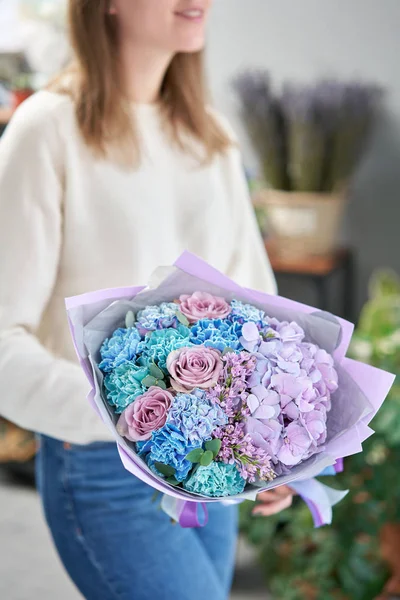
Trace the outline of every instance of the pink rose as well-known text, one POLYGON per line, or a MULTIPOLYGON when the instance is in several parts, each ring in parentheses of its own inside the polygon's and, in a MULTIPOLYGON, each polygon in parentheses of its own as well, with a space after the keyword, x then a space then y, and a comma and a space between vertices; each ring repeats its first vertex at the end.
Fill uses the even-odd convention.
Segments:
POLYGON ((221 354, 217 349, 201 346, 181 348, 170 353, 167 359, 167 368, 171 376, 171 385, 176 391, 186 393, 191 391, 195 388, 208 389, 216 384, 223 369, 223 363, 221 358, 221 354))
POLYGON ((214 296, 206 292, 197 291, 190 295, 181 295, 179 299, 180 303, 180 311, 186 316, 190 323, 194 323, 202 319, 222 319, 228 316, 231 311, 230 305, 221 297, 214 296))
POLYGON ((167 418, 167 413, 173 400, 171 393, 156 386, 151 386, 148 390, 125 409, 118 421, 117 426, 117 430, 120 435, 134 442, 146 440, 150 439, 152 431, 159 429, 164 426, 167 418))

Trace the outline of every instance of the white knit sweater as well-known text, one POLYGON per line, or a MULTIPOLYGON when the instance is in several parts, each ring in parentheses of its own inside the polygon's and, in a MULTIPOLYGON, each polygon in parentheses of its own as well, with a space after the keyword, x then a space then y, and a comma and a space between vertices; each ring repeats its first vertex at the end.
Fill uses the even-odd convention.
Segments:
POLYGON ((143 152, 140 168, 129 172, 111 163, 96 159, 84 144, 78 132, 71 99, 43 90, 24 103, 18 110, 0 142, 0 414, 25 428, 78 444, 110 439, 108 431, 86 401, 88 382, 77 363, 68 328, 64 304, 64 297, 109 287, 144 284, 157 266, 171 264, 186 249, 198 255, 243 285, 274 293, 275 283, 249 200, 239 152, 235 146, 209 164, 201 166, 171 143, 162 126, 157 106, 141 105, 132 107, 138 123, 143 152))

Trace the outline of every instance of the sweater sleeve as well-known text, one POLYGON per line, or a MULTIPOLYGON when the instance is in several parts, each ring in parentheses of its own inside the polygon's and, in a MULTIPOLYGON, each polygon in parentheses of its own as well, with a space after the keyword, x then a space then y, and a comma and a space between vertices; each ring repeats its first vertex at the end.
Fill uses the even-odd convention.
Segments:
POLYGON ((245 175, 240 150, 235 146, 229 150, 226 158, 233 215, 233 250, 228 275, 242 285, 251 288, 271 294, 277 294, 277 285, 267 254, 257 221, 251 200, 245 175))
POLYGON ((57 127, 50 110, 38 104, 34 96, 21 106, 15 115, 0 142, 0 414, 24 428, 74 443, 84 444, 95 440, 108 439, 109 435, 103 423, 85 400, 89 385, 83 372, 77 364, 55 357, 42 346, 35 335, 47 304, 51 296, 56 278, 62 240, 62 198, 63 194, 61 144, 57 127))

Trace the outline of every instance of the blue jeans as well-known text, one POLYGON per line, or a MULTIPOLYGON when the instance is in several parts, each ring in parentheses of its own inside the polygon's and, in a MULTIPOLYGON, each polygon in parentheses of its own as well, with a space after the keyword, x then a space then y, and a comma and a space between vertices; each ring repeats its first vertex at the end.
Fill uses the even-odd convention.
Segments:
POLYGON ((225 600, 229 595, 233 570, 237 527, 237 508, 218 504, 209 504, 209 524, 201 529, 185 529, 171 523, 169 517, 159 509, 159 502, 153 502, 154 490, 126 471, 122 465, 115 444, 97 443, 86 446, 69 445, 47 437, 41 437, 37 463, 37 479, 47 521, 60 557, 71 578, 87 600, 225 600))

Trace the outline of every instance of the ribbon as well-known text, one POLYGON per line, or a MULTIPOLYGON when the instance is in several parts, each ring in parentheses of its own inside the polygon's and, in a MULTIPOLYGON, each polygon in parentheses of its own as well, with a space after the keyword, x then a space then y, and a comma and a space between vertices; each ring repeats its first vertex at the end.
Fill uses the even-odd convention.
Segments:
POLYGON ((321 483, 315 479, 309 479, 302 481, 297 481, 290 483, 290 487, 296 491, 302 498, 308 506, 313 517, 315 527, 331 524, 332 520, 332 507, 342 500, 347 495, 348 491, 339 491, 331 488, 321 483))
POLYGON ((161 503, 161 507, 170 518, 177 522, 184 528, 201 528, 208 524, 208 512, 206 503, 202 502, 192 502, 183 500, 164 494, 161 503), (204 514, 200 517, 199 512, 204 514))

